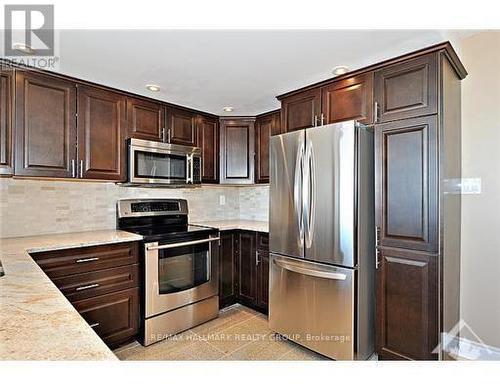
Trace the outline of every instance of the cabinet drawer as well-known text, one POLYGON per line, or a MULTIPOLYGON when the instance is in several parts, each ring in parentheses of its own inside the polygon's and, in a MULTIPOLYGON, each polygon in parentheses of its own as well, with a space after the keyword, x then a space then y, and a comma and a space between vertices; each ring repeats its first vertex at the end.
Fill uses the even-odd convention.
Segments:
POLYGON ((259 233, 261 232, 257 233, 257 248, 259 251, 263 251, 268 252, 269 250, 269 234, 265 233, 259 233))
POLYGON ((131 289, 99 296, 74 302, 73 305, 80 314, 94 330, 103 340, 107 344, 112 346, 131 337, 137 333, 139 324, 139 287, 131 289))
POLYGON ((51 278, 66 276, 74 274, 106 269, 137 263, 138 263, 138 244, 135 242, 131 243, 125 243, 61 250, 30 254, 46 274, 51 278))
POLYGON ((71 302, 121 290, 137 287, 139 286, 139 268, 138 264, 119 267, 72 275, 54 278, 52 280, 60 290, 71 302))

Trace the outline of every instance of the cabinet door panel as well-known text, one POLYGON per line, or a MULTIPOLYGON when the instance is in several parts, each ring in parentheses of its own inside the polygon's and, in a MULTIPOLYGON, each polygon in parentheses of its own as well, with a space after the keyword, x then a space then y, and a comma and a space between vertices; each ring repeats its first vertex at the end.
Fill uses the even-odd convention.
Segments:
POLYGON ((270 137, 280 133, 280 112, 275 113, 271 113, 257 118, 255 128, 256 139, 255 144, 256 154, 255 169, 255 183, 269 183, 269 141, 270 137))
POLYGON ((195 114, 187 110, 184 110, 173 108, 168 109, 168 131, 170 135, 169 143, 172 143, 190 146, 196 146, 197 138, 196 140, 195 114))
POLYGON ((219 276, 219 307, 222 308, 236 302, 236 293, 237 284, 236 280, 237 276, 235 255, 237 255, 235 234, 231 233, 221 233, 220 253, 219 276))
POLYGON ((409 359, 426 360, 437 359, 437 354, 433 353, 438 343, 438 318, 437 293, 438 279, 437 256, 418 253, 413 253, 390 249, 380 249, 379 254, 380 264, 377 274, 377 349, 380 359, 409 359))
POLYGON ((283 99, 282 102, 282 115, 281 124, 283 132, 290 132, 311 127, 317 125, 315 119, 319 118, 321 111, 321 91, 319 88, 300 93, 283 99))
POLYGON ((200 116, 197 122, 198 147, 201 149, 202 155, 202 182, 207 183, 217 183, 218 179, 219 143, 218 124, 215 118, 200 116))
POLYGON ((17 71, 16 76, 16 148, 15 175, 58 177, 72 177, 72 162, 76 157, 76 88, 73 83, 50 76, 44 76, 27 71, 17 71))
POLYGON ((13 174, 12 127, 13 77, 13 71, 1 70, 0 73, 0 175, 9 175, 13 174))
POLYGON ((255 244, 256 240, 256 236, 255 232, 248 232, 244 231, 239 234, 238 273, 238 296, 240 301, 244 304, 256 304, 256 249, 255 244))
POLYGON ((268 311, 269 291, 269 253, 264 251, 258 251, 257 256, 258 263, 257 270, 257 306, 261 308, 266 312, 268 311))
POLYGON ((220 144, 221 152, 221 176, 220 183, 244 184, 253 183, 254 179, 254 120, 232 119, 233 120, 222 119, 220 123, 221 140, 220 144))
POLYGON ((125 141, 123 137, 126 117, 125 110, 125 98, 121 95, 112 93, 101 89, 83 86, 78 86, 78 153, 81 167, 79 175, 84 178, 125 181, 125 170, 124 166, 125 156, 125 141))
POLYGON ((154 102, 132 98, 127 98, 127 111, 128 133, 129 137, 157 141, 163 141, 163 132, 165 117, 165 112, 163 106, 154 102))
POLYGON ((379 106, 378 122, 384 122, 413 117, 428 115, 437 113, 437 53, 431 54, 388 67, 375 72, 374 77, 374 89, 375 99, 379 106))
POLYGON ((322 88, 322 111, 324 115, 324 120, 326 124, 350 120, 357 120, 366 124, 371 124, 373 121, 373 73, 368 73, 335 82, 326 87, 322 88))
POLYGON ((380 229, 380 245, 386 246, 428 251, 437 251, 437 205, 438 199, 437 182, 438 178, 437 155, 437 120, 435 116, 426 117, 392 122, 387 124, 377 125, 375 129, 376 159, 376 185, 377 225, 380 229))

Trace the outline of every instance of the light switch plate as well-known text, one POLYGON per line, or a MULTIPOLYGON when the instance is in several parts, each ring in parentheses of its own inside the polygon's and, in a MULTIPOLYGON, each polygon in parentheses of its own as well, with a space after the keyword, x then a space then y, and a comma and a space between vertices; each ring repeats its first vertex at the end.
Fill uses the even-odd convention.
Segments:
POLYGON ((462 178, 461 185, 461 193, 464 194, 481 194, 482 190, 482 187, 481 178, 462 178))
POLYGON ((220 195, 219 198, 219 203, 220 205, 224 205, 226 204, 226 200, 225 195, 220 195))

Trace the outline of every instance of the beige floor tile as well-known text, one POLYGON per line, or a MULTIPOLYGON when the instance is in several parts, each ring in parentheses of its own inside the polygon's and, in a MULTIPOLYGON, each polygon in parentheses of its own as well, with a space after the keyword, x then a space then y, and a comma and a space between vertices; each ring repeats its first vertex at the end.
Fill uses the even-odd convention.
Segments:
POLYGON ((278 359, 280 360, 289 361, 297 361, 328 360, 328 358, 316 353, 309 350, 299 345, 292 342, 286 342, 289 344, 293 345, 291 349, 278 359))
POLYGON ((281 342, 270 339, 262 341, 252 342, 223 357, 222 360, 277 360, 292 348, 288 342, 281 342))
POLYGON ((165 360, 180 360, 178 361, 187 360, 191 361, 194 360, 218 360, 223 357, 223 353, 208 343, 203 341, 197 341, 196 343, 190 344, 185 347, 171 351, 170 351, 161 358, 158 359, 165 360))

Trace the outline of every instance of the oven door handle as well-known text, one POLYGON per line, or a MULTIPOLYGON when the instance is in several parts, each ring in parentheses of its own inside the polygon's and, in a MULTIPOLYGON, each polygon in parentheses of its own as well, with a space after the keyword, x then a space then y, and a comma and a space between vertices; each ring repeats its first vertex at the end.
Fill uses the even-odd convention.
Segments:
POLYGON ((183 242, 179 243, 174 243, 162 245, 150 246, 149 247, 146 243, 146 250, 149 251, 157 250, 174 248, 205 243, 210 242, 219 241, 221 237, 217 237, 215 238, 211 238, 192 241, 183 242))

